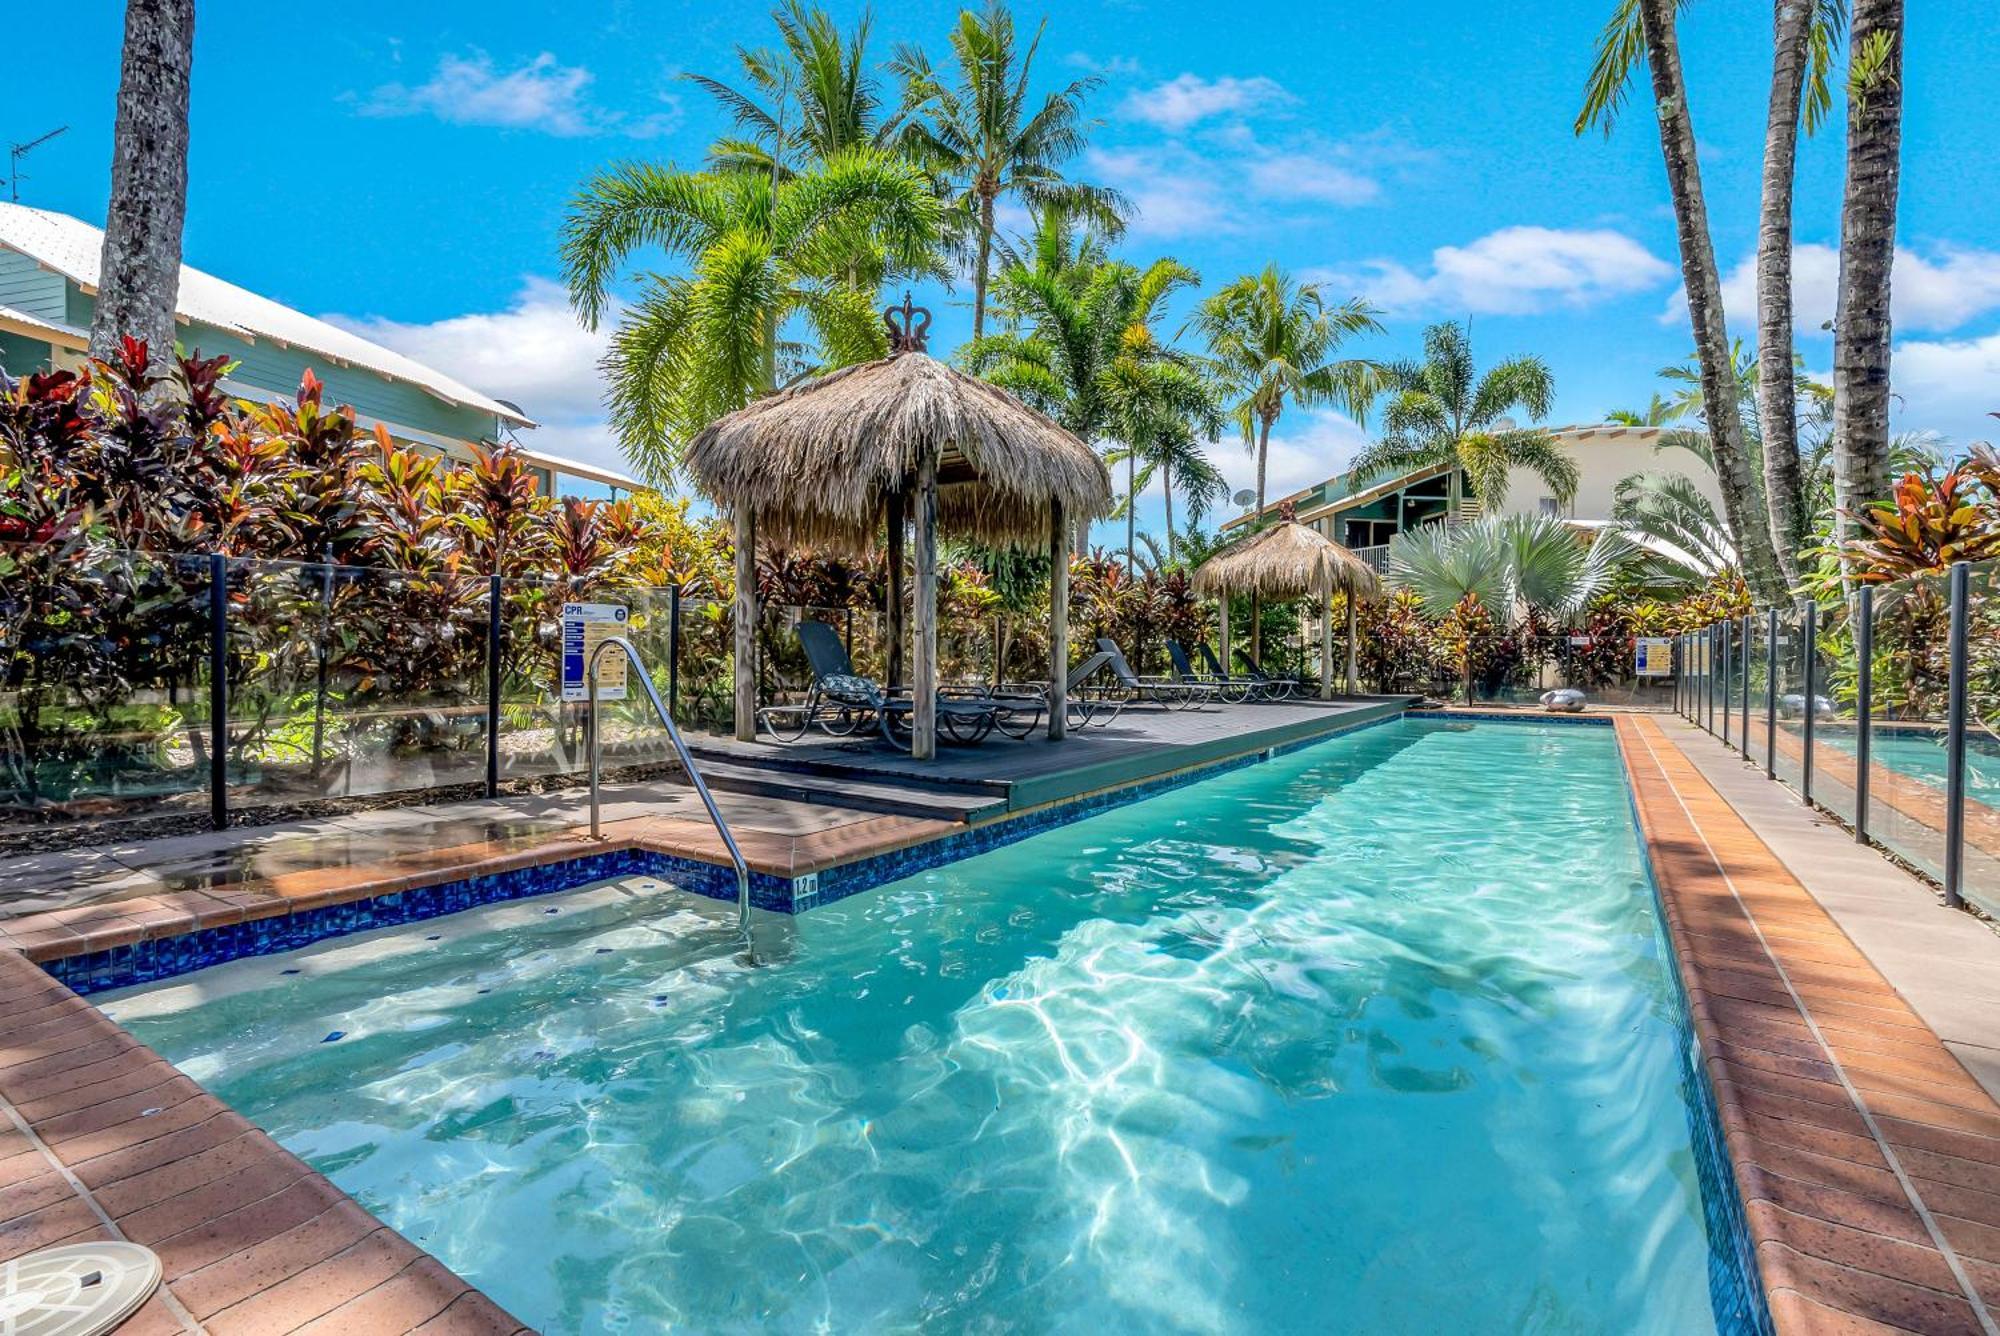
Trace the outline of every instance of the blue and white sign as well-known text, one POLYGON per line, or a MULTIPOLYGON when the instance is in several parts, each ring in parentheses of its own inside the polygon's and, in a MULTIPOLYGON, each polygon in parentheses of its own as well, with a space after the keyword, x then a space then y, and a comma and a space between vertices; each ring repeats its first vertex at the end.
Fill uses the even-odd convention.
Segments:
POLYGON ((1672 640, 1665 637, 1640 637, 1635 640, 1635 675, 1639 677, 1663 677, 1672 675, 1672 640))
MULTIPOLYGON (((607 637, 625 635, 629 616, 628 609, 621 605, 594 603, 565 603, 562 615, 562 662, 561 699, 565 701, 588 701, 589 695, 586 671, 591 656, 607 637)), ((622 653, 614 651, 598 660, 599 687, 598 696, 601 701, 623 700, 626 696, 628 658, 622 653)))

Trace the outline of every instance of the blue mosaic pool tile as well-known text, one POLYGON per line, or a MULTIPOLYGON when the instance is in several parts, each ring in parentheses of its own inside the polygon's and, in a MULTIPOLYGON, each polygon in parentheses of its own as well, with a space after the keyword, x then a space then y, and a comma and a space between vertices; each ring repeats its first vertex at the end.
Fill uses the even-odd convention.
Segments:
POLYGON ((1472 723, 1585 725, 1611 727, 1614 721, 1610 716, 1602 714, 1531 713, 1524 711, 1516 713, 1488 713, 1446 708, 1432 709, 1411 709, 1404 716, 1411 719, 1460 721, 1472 723))
MULTIPOLYGON (((732 903, 738 895, 733 869, 700 860, 642 849, 625 849, 506 871, 138 943, 131 946, 48 962, 43 968, 81 994, 157 981, 236 959, 293 950, 329 938, 420 921, 481 906, 561 892, 611 878, 639 875, 655 876, 695 894, 732 903)), ((751 905, 768 911, 798 913, 1118 807, 1401 717, 1392 712, 1262 750, 976 827, 937 840, 845 864, 805 878, 789 879, 752 871, 750 890, 751 905)))

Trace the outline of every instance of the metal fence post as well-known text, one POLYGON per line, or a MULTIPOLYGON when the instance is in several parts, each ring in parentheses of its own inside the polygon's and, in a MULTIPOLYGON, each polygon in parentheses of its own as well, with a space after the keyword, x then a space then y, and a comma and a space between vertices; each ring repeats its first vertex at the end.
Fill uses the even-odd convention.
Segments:
POLYGON ((502 687, 503 584, 501 575, 496 572, 489 577, 489 601, 486 656, 486 762, 485 793, 488 798, 497 797, 499 777, 499 743, 502 687))
POLYGON ((1962 888, 1965 797, 1964 761, 1966 720, 1969 564, 1957 561, 1950 570, 1950 608, 1947 743, 1947 801, 1943 881, 1946 906, 1956 908, 1963 906, 1962 888))
POLYGON ((1856 764, 1854 832, 1857 842, 1868 843, 1868 817, 1872 739, 1872 644, 1873 586, 1864 585, 1859 589, 1854 633, 1857 661, 1856 726, 1855 760, 1856 764))
POLYGON ((1817 684, 1816 661, 1817 603, 1809 600, 1804 603, 1803 620, 1803 716, 1802 735, 1801 796, 1809 805, 1812 799, 1813 765, 1815 742, 1817 684))
POLYGON ((1705 679, 1704 704, 1705 729, 1713 735, 1715 731, 1715 701, 1719 640, 1716 625, 1712 624, 1707 628, 1704 655, 1705 679))
POLYGON ((669 716, 674 717, 677 711, 678 681, 678 668, 681 634, 681 586, 677 584, 670 588, 667 703, 669 716))
POLYGON ((1718 624, 1718 637, 1721 649, 1720 665, 1721 701, 1721 729, 1720 736, 1725 746, 1729 745, 1731 734, 1731 721, 1734 709, 1731 693, 1733 678, 1732 637, 1733 623, 1727 620, 1718 624))
POLYGON ((210 806, 212 827, 219 831, 228 826, 227 757, 229 736, 227 662, 227 559, 220 552, 211 554, 209 559, 210 597, 210 676, 209 705, 211 717, 210 738, 210 806))
POLYGON ((1753 639, 1753 616, 1745 613, 1741 620, 1741 645, 1739 654, 1743 687, 1739 734, 1740 750, 1745 757, 1749 757, 1751 670, 1750 651, 1753 639))
POLYGON ((1767 679, 1765 698, 1766 763, 1765 768, 1767 779, 1775 780, 1775 742, 1777 730, 1776 699, 1778 675, 1778 647, 1780 616, 1778 608, 1774 606, 1767 611, 1767 634, 1766 657, 1767 679))

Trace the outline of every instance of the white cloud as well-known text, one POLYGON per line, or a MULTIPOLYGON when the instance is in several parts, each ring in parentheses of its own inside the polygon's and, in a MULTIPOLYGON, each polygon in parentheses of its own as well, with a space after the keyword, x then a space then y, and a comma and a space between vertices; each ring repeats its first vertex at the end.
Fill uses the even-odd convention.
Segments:
POLYGON ((1170 238, 1221 234, 1238 230, 1242 220, 1216 161, 1203 159, 1175 145, 1146 149, 1089 149, 1085 158, 1093 178, 1121 190, 1132 204, 1130 230, 1135 238, 1170 238))
POLYGON ((1898 430, 1924 430, 1940 432, 1959 449, 1976 440, 2000 441, 2000 422, 1989 415, 2000 410, 2000 331, 1979 337, 1932 341, 1912 340, 1898 343, 1892 351, 1891 372, 1894 426, 1898 430))
POLYGON ((1135 57, 1120 54, 1101 59, 1083 51, 1071 51, 1065 58, 1065 63, 1093 74, 1108 77, 1132 76, 1140 73, 1143 64, 1135 57))
POLYGON ((623 470, 629 467, 606 423, 602 402, 603 384, 598 366, 619 313, 611 311, 595 333, 581 328, 571 311, 563 288, 550 280, 530 277, 506 310, 461 314, 430 323, 407 323, 379 317, 326 316, 333 323, 442 370, 475 388, 517 404, 542 426, 522 433, 523 443, 533 448, 623 470))
POLYGON ((1364 204, 1379 198, 1381 191, 1378 181, 1333 160, 1333 156, 1299 152, 1279 152, 1253 157, 1247 166, 1248 179, 1253 189, 1270 198, 1342 205, 1364 204))
MULTIPOLYGON (((1277 498, 1317 483, 1341 472, 1370 439, 1365 431, 1352 420, 1332 410, 1304 414, 1290 414, 1280 419, 1270 442, 1267 460, 1266 500, 1277 498)), ((1230 435, 1209 444, 1205 452, 1224 476, 1232 496, 1239 490, 1255 490, 1256 462, 1254 453, 1237 435, 1230 435)), ((1226 502, 1214 518, 1220 519, 1240 513, 1241 508, 1226 502)))
POLYGON ((671 130, 679 121, 678 104, 666 97, 662 111, 639 117, 595 107, 586 96, 594 77, 586 67, 562 65, 552 53, 542 52, 520 66, 502 72, 485 52, 475 50, 467 55, 445 54, 428 81, 413 86, 400 83, 381 84, 360 105, 361 114, 375 116, 429 115, 452 124, 528 129, 568 137, 614 132, 635 138, 650 138, 671 130))
POLYGON ((1244 78, 1225 76, 1210 80, 1187 72, 1173 79, 1127 95, 1120 109, 1126 117, 1150 123, 1170 132, 1181 132, 1202 121, 1225 115, 1239 115, 1263 109, 1288 105, 1297 100, 1277 82, 1261 75, 1244 78))
POLYGON ((1390 312, 1445 311, 1500 314, 1532 314, 1558 308, 1578 308, 1620 295, 1656 288, 1674 273, 1671 267, 1624 233, 1609 229, 1559 229, 1536 226, 1510 226, 1490 233, 1463 246, 1436 247, 1426 268, 1412 268, 1394 260, 1366 260, 1357 271, 1325 271, 1314 277, 1358 291, 1390 312))
POLYGON ((1241 232, 1253 221, 1262 226, 1317 220, 1316 209, 1287 211, 1270 206, 1355 206, 1376 201, 1382 193, 1374 169, 1415 160, 1420 156, 1379 135, 1337 142, 1297 136, 1284 151, 1267 147, 1244 125, 1205 133, 1198 148, 1176 140, 1139 148, 1092 148, 1086 160, 1093 177, 1121 190, 1133 203, 1132 231, 1141 237, 1164 239, 1241 232))
MULTIPOLYGON (((1947 244, 1936 247, 1928 257, 1908 247, 1898 247, 1891 278, 1892 319, 1897 329, 1946 333, 1989 311, 2000 308, 2000 253, 1947 244)), ((1795 247, 1793 262, 1794 325, 1803 330, 1819 331, 1835 317, 1839 263, 1837 248, 1813 242, 1795 247)), ((1723 278, 1723 309, 1740 328, 1754 327, 1757 308, 1755 255, 1746 258, 1723 278)), ((1674 293, 1661 317, 1663 323, 1674 324, 1686 321, 1685 290, 1674 293)))

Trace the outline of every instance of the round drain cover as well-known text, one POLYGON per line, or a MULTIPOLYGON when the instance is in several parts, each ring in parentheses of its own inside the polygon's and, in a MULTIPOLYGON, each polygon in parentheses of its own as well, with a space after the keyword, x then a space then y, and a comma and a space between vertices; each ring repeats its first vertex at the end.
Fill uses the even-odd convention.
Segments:
POLYGON ((0 1265, 0 1336, 98 1336, 112 1331, 148 1299, 161 1281, 161 1263, 150 1249, 127 1242, 95 1242, 46 1248, 0 1265))

